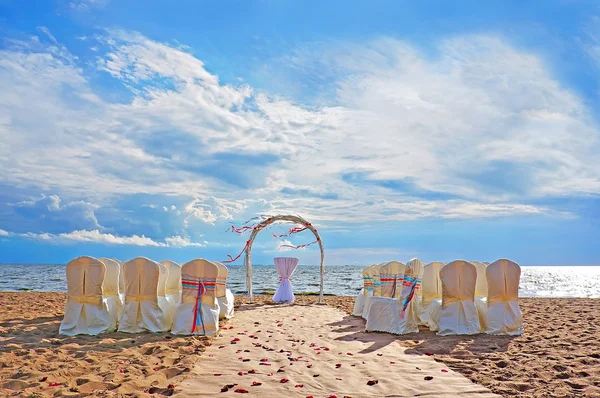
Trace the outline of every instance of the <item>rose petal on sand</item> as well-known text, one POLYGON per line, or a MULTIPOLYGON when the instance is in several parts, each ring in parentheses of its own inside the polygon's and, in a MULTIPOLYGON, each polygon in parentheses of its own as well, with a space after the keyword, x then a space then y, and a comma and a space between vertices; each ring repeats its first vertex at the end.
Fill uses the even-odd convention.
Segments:
POLYGON ((442 369, 441 372, 447 373, 449 371, 446 369, 442 369))
POLYGON ((215 373, 214 376, 221 376, 223 375, 219 373, 215 373))
POLYGON ((263 384, 261 382, 253 381, 252 386, 259 386, 263 384))
POLYGON ((342 378, 337 378, 336 376, 336 380, 340 380, 341 382, 342 378))
POLYGON ((372 386, 378 384, 378 380, 369 380, 367 383, 367 385, 372 386))
POLYGON ((424 380, 429 381, 433 379, 433 377, 431 376, 426 376, 425 375, 424 380))
POLYGON ((286 378, 282 378, 280 381, 280 383, 287 383, 289 380, 286 378))
POLYGON ((248 390, 241 388, 236 389, 234 392, 237 393, 248 393, 248 390))
POLYGON ((253 369, 250 370, 246 373, 250 374, 254 374, 257 372, 253 369))
POLYGON ((383 354, 381 353, 377 353, 377 356, 383 356, 383 354))
POLYGON ((303 388, 304 386, 304 384, 297 384, 296 383, 295 388, 303 388))
POLYGON ((395 364, 395 362, 391 361, 390 360, 390 364, 395 364))
POLYGON ((433 353, 429 352, 425 352, 425 355, 431 356, 434 355, 433 353))
POLYGON ((336 369, 337 368, 339 368, 343 365, 339 363, 335 364, 336 369))

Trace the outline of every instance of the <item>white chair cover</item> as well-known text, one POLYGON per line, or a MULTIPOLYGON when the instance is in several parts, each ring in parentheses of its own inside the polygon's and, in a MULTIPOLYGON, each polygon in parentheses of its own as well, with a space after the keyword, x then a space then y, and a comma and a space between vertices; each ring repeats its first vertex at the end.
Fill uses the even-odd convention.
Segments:
MULTIPOLYGON (((396 261, 389 261, 391 262, 384 263, 377 266, 378 270, 378 274, 377 275, 379 283, 378 289, 375 290, 374 296, 388 297, 389 298, 395 297, 395 298, 399 297, 402 286, 402 282, 404 277, 405 267, 403 263, 396 261)), ((362 316, 366 320, 371 306, 371 298, 367 296, 365 300, 365 304, 362 316)))
POLYGON ((79 334, 96 335, 100 333, 113 331, 114 329, 106 304, 103 299, 102 285, 105 273, 105 266, 101 261, 91 257, 84 256, 73 260, 67 264, 66 269, 68 296, 64 317, 59 328, 59 334, 72 336, 79 334))
POLYGON ((124 263, 117 259, 113 259, 118 262, 120 267, 119 278, 119 295, 121 296, 122 302, 124 302, 125 288, 124 263))
POLYGON ((122 301, 119 292, 119 285, 120 265, 118 261, 108 258, 100 258, 99 260, 104 263, 106 270, 103 283, 103 299, 107 306, 113 329, 116 329, 119 318, 122 312, 122 301))
POLYGON ((218 266, 204 259, 196 259, 182 265, 182 301, 175 314, 172 330, 172 334, 193 335, 211 335, 218 332, 219 323, 219 308, 216 296, 216 281, 219 274, 218 266))
POLYGON ((167 328, 167 330, 170 330, 172 325, 173 319, 172 306, 166 296, 166 286, 169 274, 169 267, 165 264, 158 262, 159 270, 159 277, 157 289, 157 302, 159 306, 163 312, 164 320, 164 324, 167 328))
POLYGON ((147 330, 153 332, 160 332, 168 330, 169 325, 165 320, 164 314, 158 303, 158 298, 157 294, 160 275, 160 266, 155 262, 147 258, 139 257, 124 263, 125 299, 123 308, 123 312, 119 321, 119 331, 130 333, 139 333, 147 330))
POLYGON ((381 290, 380 271, 380 267, 388 263, 386 262, 378 264, 372 265, 369 272, 371 273, 373 280, 373 295, 368 294, 365 296, 363 310, 361 316, 366 319, 370 305, 370 301, 371 297, 376 296, 381 296, 381 290))
POLYGON ((277 271, 280 276, 280 284, 273 298, 273 302, 284 302, 293 303, 295 299, 292 289, 290 279, 296 269, 299 259, 295 258, 282 257, 280 258, 275 258, 274 261, 277 271))
POLYGON ((440 277, 442 284, 442 300, 433 300, 430 315, 429 326, 432 331, 439 330, 438 335, 466 334, 467 335, 480 333, 481 329, 477 311, 474 302, 474 296, 477 273, 475 266, 467 261, 460 260, 456 260, 442 267, 440 271, 440 277))
POLYGON ((174 316, 177 308, 181 301, 181 266, 178 264, 170 260, 164 260, 159 262, 168 268, 168 273, 165 286, 165 295, 168 306, 169 315, 172 319, 174 316))
POLYGON ((484 314, 485 333, 492 334, 521 335, 523 331, 522 323, 523 319, 521 311, 518 304, 518 293, 521 269, 518 264, 510 260, 505 259, 501 259, 494 262, 488 266, 486 271, 488 287, 487 307, 484 314))
POLYGON ((220 311, 219 315, 220 319, 231 319, 234 315, 234 302, 235 298, 231 291, 226 286, 228 275, 228 271, 227 267, 223 264, 219 262, 212 262, 219 267, 219 273, 216 284, 216 291, 217 299, 220 311))
POLYGON ((358 295, 357 295, 353 311, 353 315, 357 316, 361 316, 363 311, 367 295, 373 295, 374 289, 374 284, 372 274, 373 266, 374 265, 367 267, 362 271, 363 279, 363 287, 358 295))
POLYGON ((420 304, 421 309, 419 317, 422 325, 428 325, 431 308, 430 309, 431 303, 435 298, 441 300, 442 296, 442 287, 439 272, 441 268, 444 264, 441 262, 433 262, 424 266, 424 269, 422 281, 422 287, 421 291, 422 295, 422 300, 420 304))
POLYGON ((475 290, 475 295, 474 300, 478 313, 481 328, 485 331, 485 314, 487 307, 487 293, 488 291, 486 275, 486 269, 487 265, 481 262, 475 261, 469 261, 476 267, 477 271, 477 278, 475 290))
POLYGON ((366 326, 366 331, 379 331, 397 334, 419 333, 418 327, 419 323, 417 299, 423 273, 423 266, 419 259, 410 259, 406 266, 400 293, 399 298, 385 297, 381 297, 375 296, 370 299, 371 305, 367 319, 366 326))

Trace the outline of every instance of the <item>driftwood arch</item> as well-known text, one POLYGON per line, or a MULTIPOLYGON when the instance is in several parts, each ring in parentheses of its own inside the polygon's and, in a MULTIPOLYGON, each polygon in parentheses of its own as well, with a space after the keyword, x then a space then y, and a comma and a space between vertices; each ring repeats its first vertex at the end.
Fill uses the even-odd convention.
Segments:
POLYGON ((271 224, 280 221, 286 221, 302 225, 311 231, 315 236, 320 248, 321 257, 320 258, 320 284, 319 303, 322 303, 324 292, 324 274, 325 270, 324 261, 324 249, 322 240, 316 228, 315 228, 302 217, 293 215, 279 215, 269 217, 262 221, 253 229, 247 244, 247 247, 245 255, 246 277, 246 282, 248 293, 248 299, 251 303, 253 300, 252 283, 252 247, 254 240, 259 232, 271 224))

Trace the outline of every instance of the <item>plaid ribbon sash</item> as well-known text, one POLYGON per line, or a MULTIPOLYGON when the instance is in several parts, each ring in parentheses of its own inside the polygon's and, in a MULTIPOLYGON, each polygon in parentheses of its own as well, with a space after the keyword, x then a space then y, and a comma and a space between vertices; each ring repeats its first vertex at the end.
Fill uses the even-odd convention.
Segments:
POLYGON ((206 334, 204 323, 202 309, 202 298, 209 290, 214 292, 216 287, 216 278, 206 278, 188 275, 182 275, 182 289, 185 296, 185 291, 189 292, 188 295, 195 294, 195 303, 193 311, 194 316, 191 333, 196 332, 201 326, 203 334, 206 334))
POLYGON ((409 276, 405 276, 402 285, 406 287, 410 288, 409 294, 408 294, 403 303, 403 307, 401 313, 401 317, 404 318, 406 310, 409 304, 413 300, 416 291, 420 288, 421 280, 414 277, 409 276))

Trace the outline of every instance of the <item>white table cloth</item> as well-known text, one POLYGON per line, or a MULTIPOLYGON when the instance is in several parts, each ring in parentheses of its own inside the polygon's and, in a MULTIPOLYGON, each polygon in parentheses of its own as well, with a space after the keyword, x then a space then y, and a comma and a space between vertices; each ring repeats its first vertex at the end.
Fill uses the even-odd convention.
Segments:
POLYGON ((295 258, 281 257, 283 258, 275 258, 274 261, 276 268, 280 276, 280 284, 273 298, 273 302, 284 302, 293 303, 295 299, 292 289, 292 285, 290 279, 296 269, 299 259, 295 258))

